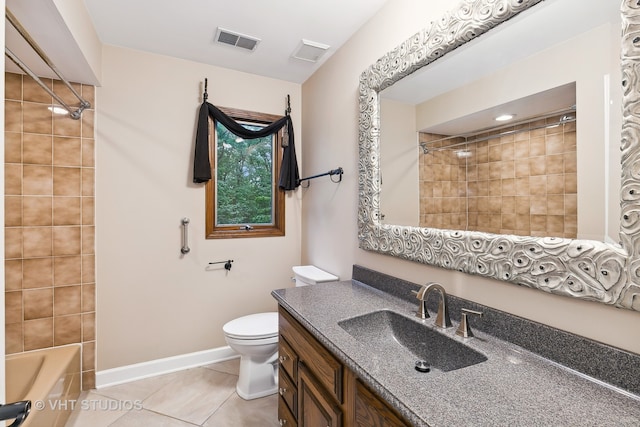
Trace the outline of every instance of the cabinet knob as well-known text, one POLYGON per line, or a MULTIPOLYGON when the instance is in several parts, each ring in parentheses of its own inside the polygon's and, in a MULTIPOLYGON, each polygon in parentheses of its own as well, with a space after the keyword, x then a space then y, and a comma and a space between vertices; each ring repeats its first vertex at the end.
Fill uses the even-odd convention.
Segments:
POLYGON ((285 355, 279 357, 280 364, 281 363, 282 363, 286 361, 287 360, 287 356, 283 356, 285 355))
POLYGON ((287 420, 283 419, 279 419, 279 425, 282 426, 286 425, 287 424, 287 420))
POLYGON ((285 388, 279 388, 279 393, 281 396, 285 396, 284 395, 287 391, 287 389, 285 388))

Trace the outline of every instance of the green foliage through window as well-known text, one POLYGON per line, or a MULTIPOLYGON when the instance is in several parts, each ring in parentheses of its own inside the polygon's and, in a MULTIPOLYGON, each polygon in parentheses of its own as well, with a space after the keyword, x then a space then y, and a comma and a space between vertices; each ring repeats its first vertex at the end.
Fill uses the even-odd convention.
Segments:
MULTIPOLYGON (((216 225, 255 224, 273 224, 274 198, 273 174, 274 144, 273 136, 254 139, 243 139, 232 133, 220 123, 216 123, 216 182, 217 186, 216 199, 216 225)), ((262 126, 252 124, 243 124, 247 129, 256 130, 262 126)))

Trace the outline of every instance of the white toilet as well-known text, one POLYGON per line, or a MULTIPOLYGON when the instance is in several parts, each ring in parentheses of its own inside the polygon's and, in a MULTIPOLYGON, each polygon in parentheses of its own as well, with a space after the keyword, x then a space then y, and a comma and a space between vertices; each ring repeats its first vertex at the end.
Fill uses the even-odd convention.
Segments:
MULTIPOLYGON (((246 400, 255 399, 276 393, 277 387, 278 367, 277 362, 278 352, 278 312, 269 312, 249 315, 238 318, 228 322, 223 326, 223 330, 227 344, 241 356, 238 382, 236 386, 237 395, 246 400)), ((318 283, 337 281, 338 277, 312 266, 297 266, 293 268, 296 286, 312 285, 318 283)))

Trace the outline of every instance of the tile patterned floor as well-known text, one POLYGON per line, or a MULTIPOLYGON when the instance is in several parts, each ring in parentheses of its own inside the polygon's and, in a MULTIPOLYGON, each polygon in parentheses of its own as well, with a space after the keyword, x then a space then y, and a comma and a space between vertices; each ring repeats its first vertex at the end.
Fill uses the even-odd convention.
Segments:
POLYGON ((83 392, 75 409, 65 427, 134 427, 143 426, 166 427, 274 427, 279 426, 277 418, 277 394, 245 402, 235 392, 239 363, 239 359, 232 360, 105 388, 83 392))

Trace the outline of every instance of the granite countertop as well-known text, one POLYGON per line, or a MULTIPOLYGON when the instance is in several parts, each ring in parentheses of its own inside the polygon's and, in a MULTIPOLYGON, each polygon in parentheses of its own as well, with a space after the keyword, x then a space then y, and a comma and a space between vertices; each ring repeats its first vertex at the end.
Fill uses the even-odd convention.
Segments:
MULTIPOLYGON (((366 343, 358 341, 338 325, 339 321, 376 311, 386 309, 413 318, 418 304, 401 299, 354 280, 277 290, 272 292, 278 303, 304 326, 342 362, 415 426, 608 426, 640 426, 640 397, 591 380, 585 376, 521 348, 474 329, 475 337, 466 339, 454 335, 458 322, 446 330, 434 328, 486 356, 487 360, 481 363, 448 372, 433 369, 428 373, 416 372, 411 355, 382 353, 366 343)), ((425 323, 433 328, 433 314, 425 323)))

